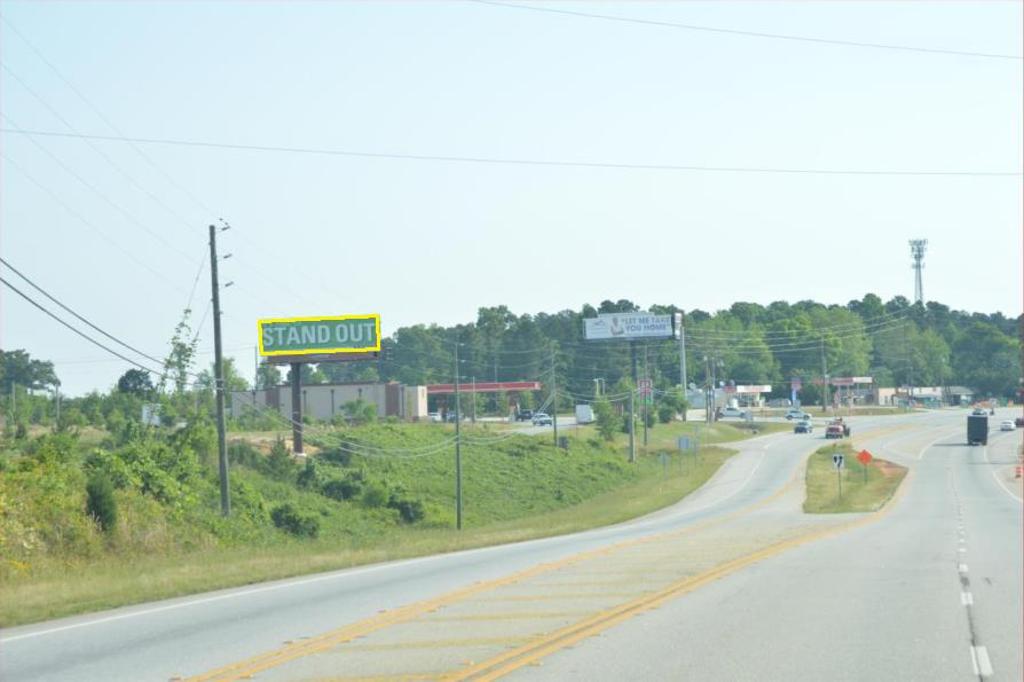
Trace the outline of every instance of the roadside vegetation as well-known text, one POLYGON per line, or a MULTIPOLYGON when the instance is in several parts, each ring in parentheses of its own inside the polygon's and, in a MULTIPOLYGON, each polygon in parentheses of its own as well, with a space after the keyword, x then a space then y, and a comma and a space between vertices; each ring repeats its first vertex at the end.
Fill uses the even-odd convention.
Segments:
POLYGON ((885 460, 874 459, 865 466, 857 460, 857 451, 849 442, 826 446, 819 449, 808 459, 806 471, 806 499, 802 508, 808 513, 835 513, 870 512, 879 510, 892 498, 907 473, 906 468, 885 460), (833 463, 833 456, 838 453, 844 456, 844 468, 838 475, 833 463), (842 494, 840 498, 839 485, 841 477, 842 494))
POLYGON ((130 422, 119 432, 55 433, 4 439, 0 465, 0 625, 6 626, 149 600, 372 562, 558 534, 626 520, 674 503, 708 479, 732 451, 710 445, 746 437, 749 432, 732 425, 667 424, 650 431, 660 434, 634 465, 627 462, 627 435, 616 432, 606 441, 594 426, 567 429, 568 448, 555 448, 550 433, 539 436, 516 435, 480 426, 463 428, 464 531, 454 531, 454 445, 450 425, 370 422, 345 426, 317 425, 310 437, 316 455, 300 460, 292 457, 280 432, 251 432, 229 438, 232 513, 227 519, 220 515, 214 430, 210 422, 197 422, 179 429, 147 428, 130 422), (700 454, 677 452, 676 438, 703 430, 700 454))

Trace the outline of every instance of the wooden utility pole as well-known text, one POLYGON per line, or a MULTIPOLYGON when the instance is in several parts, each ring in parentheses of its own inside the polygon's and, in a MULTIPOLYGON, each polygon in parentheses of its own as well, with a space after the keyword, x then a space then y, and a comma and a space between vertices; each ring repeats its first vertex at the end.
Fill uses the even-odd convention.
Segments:
POLYGON ((557 396, 556 363, 556 351, 552 347, 550 365, 552 392, 552 414, 553 436, 554 445, 558 447, 557 396))
POLYGON ((209 244, 210 248, 215 357, 214 369, 215 377, 216 408, 218 439, 218 452, 221 507, 222 516, 230 515, 229 473, 226 446, 225 406, 221 327, 221 315, 219 297, 218 262, 216 247, 216 234, 217 228, 213 225, 209 225, 209 244))
POLYGON ((456 526, 457 530, 461 530, 463 525, 462 504, 462 479, 461 456, 461 445, 460 424, 461 420, 460 407, 460 385, 458 351, 458 342, 456 342, 454 353, 455 376, 454 380, 455 396, 455 456, 456 478, 456 526))

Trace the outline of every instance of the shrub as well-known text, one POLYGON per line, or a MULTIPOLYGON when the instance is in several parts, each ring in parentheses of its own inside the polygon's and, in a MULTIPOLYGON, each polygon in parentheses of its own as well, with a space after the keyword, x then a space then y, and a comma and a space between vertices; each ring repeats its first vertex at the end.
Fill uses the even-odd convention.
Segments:
POLYGON ((314 537, 318 536, 320 521, 315 517, 295 509, 289 502, 275 507, 271 513, 271 517, 276 527, 298 537, 314 537))
POLYGON ((381 484, 371 484, 365 488, 362 497, 362 501, 365 506, 371 508, 377 508, 385 506, 389 500, 388 492, 381 484))
POLYGON ((662 405, 658 407, 657 413, 659 421, 666 424, 671 422, 675 418, 676 411, 674 407, 667 405, 662 405))
POLYGON ((352 454, 345 440, 337 445, 333 446, 324 447, 321 451, 319 456, 326 461, 337 464, 341 466, 349 466, 351 462, 352 454))
POLYGON ((322 487, 322 494, 332 499, 343 501, 355 498, 362 492, 362 484, 351 477, 347 476, 344 478, 327 481, 322 487))
POLYGON ((321 477, 317 467, 315 458, 307 458, 304 468, 299 472, 296 482, 300 488, 311 489, 317 489, 321 484, 321 477))
POLYGON ((388 502, 388 507, 397 510, 402 521, 406 523, 414 523, 423 519, 425 515, 424 506, 420 500, 412 500, 400 498, 392 495, 388 502))
POLYGON ((295 467, 294 463, 283 439, 279 437, 275 441, 266 460, 266 473, 271 476, 280 479, 285 479, 290 478, 293 474, 295 467))
POLYGON ((94 518, 104 532, 111 532, 117 523, 117 509, 113 486, 108 478, 102 474, 96 473, 89 479, 86 486, 87 500, 87 513, 94 518))

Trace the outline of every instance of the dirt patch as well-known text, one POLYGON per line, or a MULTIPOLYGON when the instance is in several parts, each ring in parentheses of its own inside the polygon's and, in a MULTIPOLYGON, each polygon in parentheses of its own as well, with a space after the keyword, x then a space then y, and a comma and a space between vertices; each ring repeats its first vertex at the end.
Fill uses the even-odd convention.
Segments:
POLYGON ((903 469, 902 467, 885 460, 880 460, 874 459, 870 464, 874 467, 880 470, 883 475, 887 477, 898 476, 903 469))

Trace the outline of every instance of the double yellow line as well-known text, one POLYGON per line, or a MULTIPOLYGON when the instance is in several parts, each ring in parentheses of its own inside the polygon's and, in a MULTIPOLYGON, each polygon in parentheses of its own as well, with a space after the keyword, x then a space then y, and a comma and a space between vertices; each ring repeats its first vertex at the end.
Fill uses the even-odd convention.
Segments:
MULTIPOLYGON (((591 559, 608 555, 626 548, 679 536, 724 523, 767 504, 785 494, 799 482, 799 466, 788 483, 768 497, 726 515, 697 522, 682 528, 624 541, 535 566, 497 579, 477 583, 435 598, 404 606, 326 633, 307 639, 189 678, 188 682, 219 682, 244 679, 303 657, 319 653, 391 626, 410 621, 473 596, 591 559)), ((492 679, 614 625, 642 610, 653 608, 668 600, 751 564, 800 544, 831 535, 881 517, 882 512, 859 521, 775 544, 743 557, 727 562, 704 573, 678 581, 661 590, 600 613, 485 662, 441 679, 462 680, 481 674, 480 679, 492 679)))

